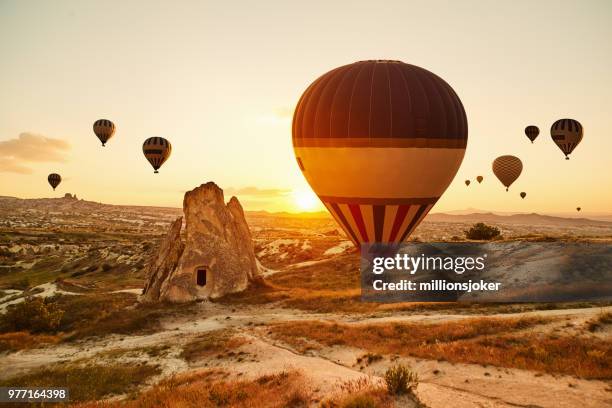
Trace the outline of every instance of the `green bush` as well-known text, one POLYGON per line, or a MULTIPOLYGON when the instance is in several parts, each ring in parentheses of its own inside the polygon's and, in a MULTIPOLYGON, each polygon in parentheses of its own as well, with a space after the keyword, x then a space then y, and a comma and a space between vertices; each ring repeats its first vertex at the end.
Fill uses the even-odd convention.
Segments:
POLYGON ((23 302, 10 306, 5 314, 0 317, 0 328, 3 332, 28 331, 32 333, 55 332, 59 326, 64 312, 50 299, 38 297, 26 297, 23 302))
POLYGON ((466 238, 473 240, 489 240, 499 236, 501 231, 496 227, 487 225, 483 223, 475 223, 469 230, 465 231, 466 238))
POLYGON ((399 364, 391 367, 385 372, 385 380, 388 392, 393 395, 397 395, 409 393, 412 393, 418 384, 418 375, 414 372, 410 371, 406 366, 399 364))

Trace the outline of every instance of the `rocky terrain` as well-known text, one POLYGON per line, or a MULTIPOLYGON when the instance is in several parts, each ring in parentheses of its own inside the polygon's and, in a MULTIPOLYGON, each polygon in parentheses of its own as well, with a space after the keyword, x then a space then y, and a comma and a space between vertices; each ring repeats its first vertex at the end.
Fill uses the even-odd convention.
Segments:
MULTIPOLYGON (((483 407, 602 407, 611 405, 612 306, 605 302, 493 304, 419 303, 378 304, 360 302, 358 259, 350 243, 327 214, 296 215, 246 211, 245 216, 252 237, 254 261, 266 282, 253 282, 248 290, 214 299, 178 305, 140 302, 138 298, 158 253, 189 245, 189 233, 182 221, 176 221, 183 213, 182 209, 105 205, 71 197, 29 200, 0 198, 0 316, 7 316, 16 305, 33 303, 25 298, 45 299, 48 314, 58 309, 62 315, 52 328, 0 324, 0 386, 43 384, 49 386, 71 385, 72 402, 95 407, 91 400, 106 400, 109 406, 176 406, 181 400, 216 401, 213 405, 248 406, 340 406, 358 397, 376 406, 483 407), (410 396, 390 396, 381 390, 389 368, 401 364, 418 376, 418 384, 410 396), (252 393, 270 396, 258 401, 235 399, 252 393)), ((612 243, 612 223, 534 215, 515 216, 431 214, 413 235, 412 240, 457 242, 474 222, 484 222, 502 229, 502 240, 522 262, 547 270, 566 243, 612 243), (552 251, 528 250, 521 244, 530 240, 551 245, 552 251)), ((210 222, 235 210, 222 199, 210 201, 219 217, 186 210, 186 215, 210 222)), ((172 269, 177 266, 184 249, 175 251, 172 269)), ((530 282, 539 282, 543 276, 532 273, 530 282)), ((208 231, 204 224, 197 229, 208 231)))

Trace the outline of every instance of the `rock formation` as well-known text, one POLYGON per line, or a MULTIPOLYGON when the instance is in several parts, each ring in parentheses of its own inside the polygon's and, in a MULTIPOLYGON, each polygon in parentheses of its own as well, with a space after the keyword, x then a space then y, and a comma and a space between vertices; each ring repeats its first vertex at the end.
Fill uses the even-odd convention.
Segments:
POLYGON ((185 193, 183 207, 185 222, 185 235, 181 237, 182 216, 175 220, 149 264, 147 271, 147 280, 141 297, 143 301, 157 301, 186 302, 199 299, 216 298, 226 294, 245 290, 251 282, 260 278, 249 228, 245 219, 243 210, 237 198, 232 197, 226 206, 224 200, 223 191, 212 181, 185 193))
POLYGON ((69 193, 66 193, 63 198, 65 199, 72 200, 77 200, 77 198, 76 194, 73 195, 69 193))

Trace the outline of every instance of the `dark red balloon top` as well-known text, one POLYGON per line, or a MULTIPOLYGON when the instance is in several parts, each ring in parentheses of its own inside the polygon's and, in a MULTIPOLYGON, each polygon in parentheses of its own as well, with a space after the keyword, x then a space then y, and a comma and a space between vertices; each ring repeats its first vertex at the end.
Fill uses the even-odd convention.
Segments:
POLYGON ((399 61, 379 60, 357 62, 337 68, 321 76, 307 88, 297 105, 293 120, 293 141, 296 146, 309 145, 309 139, 336 139, 334 143, 343 144, 342 138, 388 139, 402 139, 410 145, 429 147, 448 147, 465 148, 467 141, 467 118, 461 101, 452 88, 440 77, 422 68, 399 61))

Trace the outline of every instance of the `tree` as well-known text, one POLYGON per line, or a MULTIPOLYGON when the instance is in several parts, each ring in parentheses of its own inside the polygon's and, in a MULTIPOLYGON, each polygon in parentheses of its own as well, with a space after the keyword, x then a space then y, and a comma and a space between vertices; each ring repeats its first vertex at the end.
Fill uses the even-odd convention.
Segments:
POLYGON ((483 223, 475 223, 469 230, 465 231, 466 238, 473 240, 490 240, 499 236, 501 231, 496 227, 487 225, 483 223))

